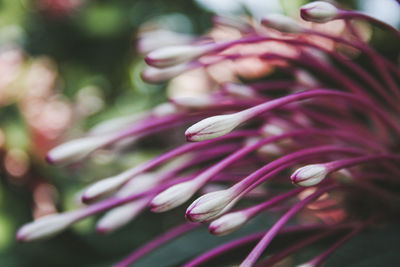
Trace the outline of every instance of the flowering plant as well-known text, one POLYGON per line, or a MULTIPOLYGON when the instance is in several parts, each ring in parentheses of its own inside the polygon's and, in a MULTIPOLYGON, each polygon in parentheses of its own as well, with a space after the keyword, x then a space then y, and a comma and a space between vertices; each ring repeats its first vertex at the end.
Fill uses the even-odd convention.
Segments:
POLYGON ((156 83, 171 80, 170 101, 144 114, 119 118, 101 123, 85 137, 67 142, 52 149, 46 158, 51 164, 67 165, 83 159, 99 148, 125 146, 156 135, 165 135, 166 130, 195 122, 185 133, 187 144, 179 144, 174 148, 142 164, 93 184, 83 192, 82 201, 88 205, 78 210, 46 216, 22 226, 17 235, 18 240, 25 242, 48 238, 66 229, 72 224, 94 214, 107 211, 97 224, 97 230, 102 233, 110 232, 126 224, 149 206, 152 212, 166 212, 187 202, 206 186, 215 185, 222 186, 195 199, 188 207, 185 215, 187 221, 146 244, 116 265, 128 266, 158 247, 172 239, 207 224, 213 235, 226 235, 234 232, 256 216, 268 210, 281 215, 272 227, 263 232, 245 236, 208 251, 185 264, 185 266, 199 266, 229 251, 256 243, 239 266, 270 266, 299 250, 321 240, 330 239, 332 244, 302 266, 321 266, 331 254, 352 237, 363 231, 385 225, 395 220, 398 215, 399 155, 397 150, 400 125, 398 118, 400 93, 399 89, 400 71, 396 65, 369 45, 364 30, 352 22, 359 20, 369 22, 390 32, 396 40, 400 41, 400 33, 389 25, 359 12, 340 9, 327 2, 317 1, 304 6, 300 10, 302 18, 307 21, 331 24, 323 27, 313 24, 298 22, 288 17, 276 14, 267 16, 258 21, 245 18, 215 17, 216 28, 207 36, 198 38, 160 30, 142 33, 139 45, 140 51, 148 53, 145 59, 149 66, 142 74, 143 80, 156 83), (271 255, 267 249, 275 237, 288 234, 306 233, 305 237, 271 255), (361 204, 367 207, 363 213, 353 206, 361 204), (296 225, 285 225, 297 215, 296 225), (367 68, 359 59, 369 61, 367 68), (235 210, 231 210, 238 205, 246 205, 235 210))

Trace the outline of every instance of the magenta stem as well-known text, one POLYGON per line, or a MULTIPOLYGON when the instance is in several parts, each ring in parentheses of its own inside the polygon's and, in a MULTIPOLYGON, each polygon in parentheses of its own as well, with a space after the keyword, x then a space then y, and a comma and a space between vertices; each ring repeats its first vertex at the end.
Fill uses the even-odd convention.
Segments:
POLYGON ((152 240, 143 246, 121 261, 115 264, 114 267, 126 267, 133 263, 145 255, 159 247, 164 244, 194 229, 198 228, 201 224, 186 223, 176 227, 172 229, 160 236, 152 240))
MULTIPOLYGON (((254 242, 260 239, 265 233, 261 232, 262 233, 257 233, 237 239, 235 240, 219 246, 213 249, 208 251, 192 260, 184 265, 182 267, 194 267, 199 266, 221 255, 222 254, 234 249, 241 247, 254 242)), ((281 230, 279 234, 293 234, 297 232, 308 231, 317 231, 325 228, 328 226, 321 224, 314 224, 310 225, 294 226, 289 226, 281 230)))
POLYGON ((359 233, 359 232, 364 228, 360 226, 358 227, 349 233, 347 234, 333 245, 321 254, 309 262, 313 265, 311 266, 320 267, 321 267, 323 263, 327 260, 328 257, 332 254, 346 242, 359 233))
POLYGON ((309 157, 314 157, 320 155, 320 154, 325 155, 328 153, 340 153, 357 154, 361 154, 366 153, 362 150, 357 148, 352 148, 336 146, 329 145, 325 146, 322 146, 304 149, 288 154, 273 161, 259 169, 243 179, 238 183, 231 187, 239 194, 247 193, 270 177, 270 172, 279 167, 284 166, 289 166, 293 165, 299 161, 303 161, 309 157))
POLYGON ((169 151, 157 157, 152 159, 145 163, 124 172, 129 174, 129 176, 134 177, 134 176, 151 169, 173 158, 194 150, 204 148, 210 145, 223 141, 234 139, 249 137, 258 135, 259 131, 250 130, 248 131, 242 131, 219 137, 215 139, 208 140, 200 142, 186 144, 169 151))
POLYGON ((368 15, 367 14, 356 11, 340 10, 339 18, 346 19, 358 19, 365 20, 382 28, 389 31, 393 34, 400 40, 400 33, 397 29, 390 25, 380 20, 368 15))
POLYGON ((323 194, 339 187, 338 185, 329 185, 321 188, 311 195, 301 201, 295 205, 278 220, 267 232, 246 258, 241 264, 240 267, 249 267, 253 266, 264 251, 278 233, 284 226, 289 220, 292 217, 308 204, 315 200, 323 194))
POLYGON ((328 168, 329 172, 333 172, 344 168, 351 167, 355 165, 366 163, 367 163, 371 161, 377 162, 375 161, 390 160, 400 160, 400 155, 397 155, 388 154, 384 155, 369 155, 355 158, 340 160, 334 161, 326 164, 327 169, 328 168))
POLYGON ((283 194, 279 194, 279 195, 265 202, 249 208, 242 210, 242 212, 245 212, 247 216, 252 217, 253 217, 261 212, 278 204, 294 196, 295 196, 301 192, 306 189, 303 187, 299 187, 283 194))
POLYGON ((294 137, 305 136, 313 134, 318 135, 323 135, 335 137, 340 137, 355 142, 360 142, 360 139, 356 136, 352 136, 343 132, 337 131, 329 131, 314 129, 304 129, 306 130, 301 130, 285 133, 281 135, 271 137, 261 140, 257 142, 252 145, 246 146, 238 150, 234 153, 225 158, 211 167, 207 169, 194 179, 199 180, 199 187, 204 184, 211 179, 215 175, 231 164, 238 160, 239 160, 251 152, 263 146, 264 145, 278 141, 282 139, 294 137))
POLYGON ((253 118, 261 114, 271 110, 285 105, 290 103, 312 98, 317 97, 328 97, 341 98, 349 100, 369 109, 368 111, 375 113, 375 115, 379 116, 382 120, 395 130, 398 135, 400 135, 400 125, 395 122, 386 112, 371 102, 354 94, 325 89, 314 89, 316 90, 307 91, 289 95, 275 99, 245 110, 240 112, 245 115, 246 120, 253 118))
POLYGON ((350 225, 332 225, 334 226, 329 226, 327 227, 331 228, 324 232, 318 233, 311 236, 294 244, 274 255, 266 260, 259 263, 259 266, 271 266, 276 263, 283 259, 289 255, 310 245, 314 243, 331 235, 339 230, 350 227, 350 225))

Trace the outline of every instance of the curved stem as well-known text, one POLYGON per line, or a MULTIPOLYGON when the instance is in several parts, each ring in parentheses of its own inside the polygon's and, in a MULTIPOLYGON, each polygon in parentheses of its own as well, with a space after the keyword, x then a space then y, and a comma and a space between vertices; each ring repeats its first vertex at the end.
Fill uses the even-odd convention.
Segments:
POLYGON ((116 267, 126 267, 133 263, 145 255, 159 247, 167 242, 201 226, 201 224, 186 223, 176 227, 168 231, 162 235, 152 240, 143 246, 121 261, 112 266, 116 267))
POLYGON ((311 195, 299 202, 295 205, 278 220, 267 232, 246 258, 241 264, 240 267, 249 267, 253 266, 264 251, 278 233, 284 226, 289 220, 292 217, 308 204, 315 200, 323 194, 339 187, 338 185, 329 185, 321 188, 311 195))

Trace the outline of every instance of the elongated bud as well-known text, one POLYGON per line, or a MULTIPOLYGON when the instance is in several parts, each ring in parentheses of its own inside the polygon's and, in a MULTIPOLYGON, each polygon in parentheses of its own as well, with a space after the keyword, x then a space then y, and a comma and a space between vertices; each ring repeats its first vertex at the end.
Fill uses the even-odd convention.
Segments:
POLYGON ((66 165, 80 160, 84 158, 97 149, 101 147, 106 145, 110 140, 110 136, 91 136, 89 137, 81 138, 64 143, 54 148, 49 151, 46 158, 49 163, 53 164, 62 165, 66 165))
POLYGON ((213 17, 213 22, 218 25, 229 27, 236 29, 242 32, 246 32, 251 30, 252 28, 252 26, 247 22, 242 19, 240 19, 236 17, 224 15, 217 15, 213 17))
POLYGON ((208 107, 213 104, 216 100, 209 96, 202 96, 188 97, 182 96, 180 97, 174 97, 170 99, 171 102, 180 107, 189 108, 204 108, 208 107))
POLYGON ((291 175, 291 179, 294 184, 297 184, 301 186, 313 186, 319 183, 326 177, 329 172, 327 167, 323 164, 312 164, 305 166, 298 169, 291 175))
POLYGON ((130 176, 124 173, 121 173, 121 174, 111 177, 104 179, 93 184, 87 188, 84 192, 82 196, 82 201, 85 203, 89 203, 99 199, 100 198, 110 193, 112 193, 119 189, 130 177, 130 176))
POLYGON ((194 181, 190 180, 190 181, 183 182, 172 186, 167 189, 159 194, 155 197, 153 199, 150 204, 151 211, 156 212, 164 212, 174 208, 182 204, 191 198, 198 189, 199 185, 194 181))
POLYGON ((316 1, 305 5, 301 7, 300 12, 301 17, 305 20, 313 22, 322 23, 328 22, 336 18, 339 13, 339 11, 335 6, 330 3, 322 1, 316 1))
POLYGON ((121 130, 144 118, 146 114, 147 113, 143 113, 141 114, 137 114, 119 117, 110 119, 102 122, 90 129, 89 134, 92 135, 109 134, 107 133, 115 132, 119 130, 121 130))
POLYGON ((140 199, 130 203, 117 207, 108 212, 98 221, 96 225, 96 229, 99 233, 104 234, 109 233, 118 229, 125 225, 131 221, 137 216, 138 216, 143 209, 145 209, 148 203, 149 199, 140 199))
POLYGON ((226 214, 219 218, 215 220, 210 224, 209 229, 210 233, 220 236, 229 234, 237 230, 245 224, 248 220, 249 219, 245 212, 241 211, 237 211, 239 212, 233 212, 226 214))
POLYGON ((188 45, 170 46, 161 48, 153 51, 146 56, 145 61, 150 65, 158 68, 162 68, 169 67, 189 61, 190 61, 204 54, 213 50, 216 46, 213 44, 209 45, 202 45, 196 46, 192 45, 188 45))
POLYGON ((191 221, 196 222, 202 222, 214 217, 222 212, 226 206, 233 200, 235 196, 232 190, 221 190, 206 194, 202 196, 193 202, 188 208, 186 212, 186 218, 191 221))
POLYGON ((167 102, 165 103, 160 104, 153 108, 152 113, 153 115, 158 116, 163 116, 175 114, 178 112, 177 108, 174 104, 167 102))
POLYGON ((161 68, 147 67, 142 73, 142 79, 150 83, 159 83, 164 82, 182 73, 191 69, 195 68, 197 65, 192 63, 182 63, 184 64, 175 65, 171 67, 165 68, 159 69, 161 68))
POLYGON ((155 30, 141 33, 138 40, 137 45, 138 51, 143 54, 146 54, 154 50, 164 47, 174 45, 183 45, 191 43, 196 39, 193 36, 166 30, 155 30))
POLYGON ((54 214, 45 216, 38 219, 22 226, 17 233, 17 240, 20 242, 28 242, 46 239, 51 237, 65 230, 72 224, 79 219, 79 213, 75 211, 59 214, 54 214))
POLYGON ((254 90, 250 87, 242 84, 232 83, 225 83, 222 89, 223 90, 232 95, 245 98, 252 98, 256 96, 256 94, 254 90))
POLYGON ((288 17, 281 14, 270 14, 270 15, 263 17, 261 21, 262 25, 266 26, 273 29, 283 32, 290 33, 299 33, 303 32, 303 28, 294 20, 288 17))
POLYGON ((201 141, 216 138, 224 135, 230 132, 245 120, 245 117, 240 113, 233 113, 235 114, 221 115, 215 116, 207 118, 193 125, 186 130, 185 134, 187 141, 201 141))

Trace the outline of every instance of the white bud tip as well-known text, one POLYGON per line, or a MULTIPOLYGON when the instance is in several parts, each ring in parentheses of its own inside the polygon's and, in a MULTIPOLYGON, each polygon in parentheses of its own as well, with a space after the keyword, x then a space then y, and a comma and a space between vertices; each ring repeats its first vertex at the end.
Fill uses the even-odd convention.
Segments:
POLYGON ((243 121, 243 117, 238 113, 233 114, 225 115, 220 115, 207 118, 193 125, 186 130, 185 134, 187 141, 201 141, 216 138, 224 135, 232 131, 236 127, 243 121))
POLYGON ((175 65, 171 67, 165 68, 160 68, 148 67, 142 72, 141 76, 144 81, 152 83, 161 83, 166 81, 184 72, 185 71, 189 70, 195 65, 188 63, 182 63, 184 64, 175 65))
POLYGON ((182 204, 191 198, 198 188, 198 186, 192 181, 189 181, 181 183, 172 186, 162 192, 155 197, 153 199, 150 204, 151 211, 156 212, 164 212, 172 209, 182 204))
POLYGON ((89 137, 73 140, 62 144, 50 150, 46 156, 46 160, 51 164, 64 165, 72 163, 78 161, 87 156, 92 152, 108 143, 109 138, 104 136, 96 136, 92 137, 89 137))
POLYGON ((148 199, 139 199, 139 200, 117 207, 111 210, 104 215, 98 222, 96 226, 97 232, 101 234, 106 234, 118 229, 125 225, 135 218, 146 206, 148 202, 148 199))
POLYGON ((241 227, 247 222, 248 218, 244 212, 240 211, 236 212, 234 212, 226 214, 219 218, 215 220, 210 224, 209 229, 209 230, 211 234, 220 236, 229 234, 237 230, 241 227))
POLYGON ((319 183, 325 178, 328 173, 328 169, 322 164, 311 164, 306 166, 305 166, 298 169, 291 175, 291 179, 293 183, 301 186, 307 186, 305 187, 313 186, 319 183))
POLYGON ((269 27, 282 32, 293 33, 299 33, 303 31, 303 28, 294 20, 288 17, 281 14, 270 14, 270 15, 263 17, 261 21, 262 25, 269 27))
POLYGON ((193 109, 200 108, 206 108, 213 104, 213 102, 215 102, 213 98, 208 96, 199 96, 191 97, 181 96, 177 96, 179 97, 174 97, 170 99, 171 102, 180 107, 189 108, 195 108, 193 109))
POLYGON ((87 188, 83 194, 82 197, 82 201, 85 203, 90 203, 120 188, 126 181, 125 177, 115 176, 113 177, 107 178, 95 183, 87 188))
POLYGON ((147 64, 157 67, 161 68, 168 67, 189 61, 207 52, 212 47, 207 45, 200 46, 186 45, 180 45, 176 46, 171 46, 158 49, 153 51, 146 56, 145 60, 147 64))
POLYGON ((335 6, 330 3, 322 1, 316 1, 305 5, 301 7, 300 12, 301 17, 305 20, 308 21, 320 23, 324 23, 332 20, 336 18, 339 12, 339 11, 335 6))
POLYGON ((225 190, 221 190, 206 194, 202 196, 193 202, 188 208, 186 212, 186 218, 193 222, 203 222, 213 217, 218 214, 233 200, 234 196, 233 191, 225 190))
POLYGON ((76 215, 78 214, 75 212, 71 212, 69 213, 48 215, 40 218, 21 227, 17 233, 17 240, 20 242, 28 242, 42 240, 49 238, 55 235, 69 227, 77 219, 76 215))

